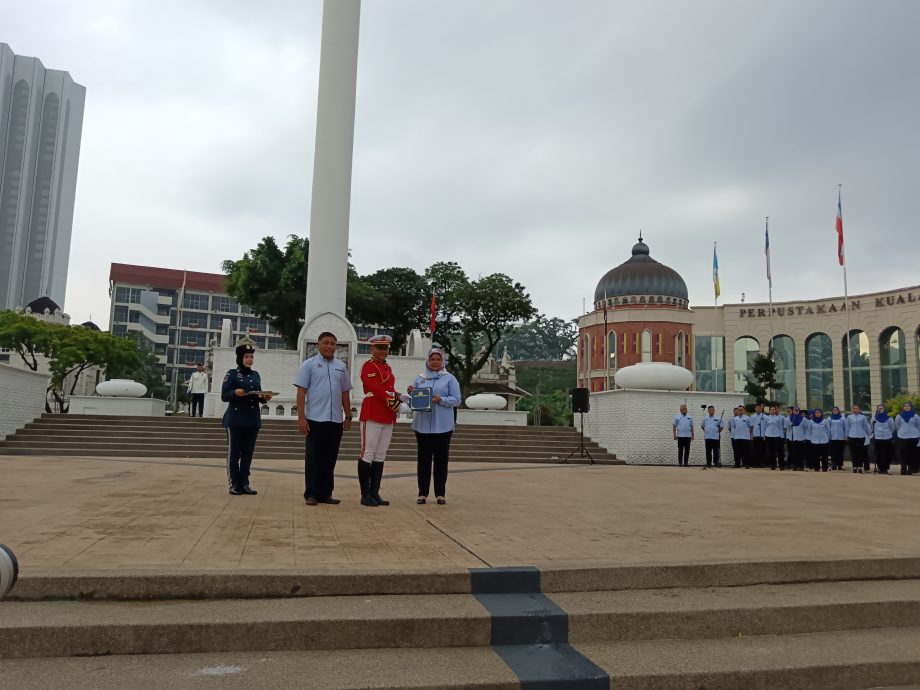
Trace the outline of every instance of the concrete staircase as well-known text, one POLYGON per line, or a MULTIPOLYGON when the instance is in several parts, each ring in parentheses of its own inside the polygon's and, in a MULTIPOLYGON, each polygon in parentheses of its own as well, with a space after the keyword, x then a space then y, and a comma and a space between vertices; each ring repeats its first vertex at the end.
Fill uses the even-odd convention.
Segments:
MULTIPOLYGON (((0 455, 44 455, 150 457, 224 458, 226 454, 226 434, 218 419, 205 418, 135 417, 45 414, 0 443, 0 455)), ((568 427, 512 427, 464 425, 457 427, 451 445, 451 461, 548 463, 562 460, 578 446, 579 436, 575 429, 568 427)), ((304 459, 304 437, 298 433, 295 419, 264 419, 255 455, 260 459, 304 459)), ((389 460, 416 460, 416 440, 409 425, 401 423, 396 427, 388 455, 389 460)), ((356 423, 343 437, 341 457, 357 457, 360 447, 360 429, 356 423)), ((594 460, 601 464, 624 464, 592 442, 586 441, 585 445, 594 460)), ((584 462, 576 453, 571 462, 584 462)))
POLYGON ((474 571, 326 573, 142 573, 24 576, 8 601, 0 603, 0 687, 135 688, 212 686, 274 688, 559 688, 694 689, 822 689, 920 685, 920 558, 873 560, 734 563, 577 569, 483 569, 474 571))

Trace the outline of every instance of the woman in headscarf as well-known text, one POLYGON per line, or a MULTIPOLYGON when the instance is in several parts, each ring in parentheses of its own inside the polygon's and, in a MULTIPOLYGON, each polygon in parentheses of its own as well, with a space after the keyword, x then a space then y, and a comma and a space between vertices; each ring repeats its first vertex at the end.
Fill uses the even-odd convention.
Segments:
POLYGON ((871 426, 876 463, 876 469, 879 474, 888 474, 893 454, 892 441, 895 430, 895 422, 888 415, 883 404, 878 404, 871 426))
POLYGON ((792 407, 792 414, 789 418, 789 456, 790 464, 794 471, 804 471, 805 467, 805 460, 807 432, 809 422, 798 406, 792 407))
POLYGON ((808 432, 809 440, 811 445, 812 469, 827 472, 830 462, 830 457, 829 453, 830 445, 830 428, 828 422, 823 415, 823 411, 819 408, 812 411, 811 419, 808 428, 808 432))
POLYGON ((920 418, 915 413, 913 406, 910 401, 906 401, 903 405, 901 410, 895 419, 895 425, 897 440, 898 459, 901 467, 900 474, 905 475, 910 475, 914 473, 917 462, 918 442, 920 438, 920 418))
POLYGON ((839 406, 833 406, 831 415, 827 418, 830 440, 831 470, 843 471, 844 453, 848 429, 847 419, 842 415, 839 406))
POLYGON ((861 413, 859 405, 853 404, 851 413, 847 418, 847 442, 849 446, 853 468, 853 473, 863 473, 869 471, 869 463, 867 447, 870 443, 870 435, 869 424, 865 416, 861 413))
POLYGON ((446 505, 446 484, 448 471, 449 447, 455 424, 454 408, 461 404, 461 393, 459 383, 455 377, 445 370, 445 353, 440 347, 433 347, 429 352, 424 373, 416 378, 413 384, 407 389, 410 395, 417 389, 431 389, 431 408, 426 411, 415 410, 413 417, 412 427, 416 435, 417 449, 418 504, 426 503, 430 488, 433 464, 434 468, 434 490, 438 505, 446 505))
POLYGON ((250 468, 257 438, 261 424, 261 405, 268 402, 272 396, 267 393, 263 394, 260 376, 252 367, 255 348, 250 344, 241 344, 236 347, 236 357, 237 367, 228 371, 223 379, 221 399, 229 404, 223 416, 223 426, 227 429, 228 441, 227 475, 230 495, 254 495, 258 492, 249 486, 250 468))

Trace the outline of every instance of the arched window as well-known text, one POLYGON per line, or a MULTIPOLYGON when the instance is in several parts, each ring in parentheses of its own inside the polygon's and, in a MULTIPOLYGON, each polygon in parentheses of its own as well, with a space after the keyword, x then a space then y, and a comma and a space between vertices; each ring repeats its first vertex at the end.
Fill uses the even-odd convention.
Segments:
POLYGON ((641 333, 641 362, 652 362, 652 335, 650 330, 646 329, 641 333))
POLYGON ((881 382, 881 401, 885 401, 903 392, 908 392, 906 361, 906 344, 903 330, 898 327, 890 327, 883 331, 879 339, 879 351, 881 382))
POLYGON ((862 330, 851 330, 848 339, 846 335, 842 340, 842 346, 844 389, 845 404, 847 409, 855 403, 864 409, 872 409, 870 377, 870 362, 869 339, 862 330), (851 372, 853 393, 851 395, 850 378, 851 372))
POLYGON ((675 338, 675 366, 686 367, 686 345, 687 343, 686 336, 683 331, 679 331, 675 338))
POLYGON ((830 409, 834 404, 832 339, 825 333, 813 333, 807 337, 805 342, 806 360, 806 404, 809 409, 820 408, 824 410, 830 409))
POLYGON ((776 381, 783 384, 783 388, 773 392, 773 398, 783 406, 788 406, 797 402, 795 341, 788 335, 778 335, 773 337, 773 355, 776 368, 776 381))
POLYGON ((285 412, 284 406, 279 404, 276 408, 275 412, 276 416, 284 416, 285 412))
POLYGON ((269 406, 265 404, 263 404, 260 409, 261 415, 265 416, 269 415, 270 409, 269 411, 269 406))
POLYGON ((297 416, 297 408, 296 404, 290 407, 290 416, 297 416))
POLYGON ((744 393, 748 382, 747 376, 752 369, 753 360, 759 352, 759 343, 755 338, 748 336, 743 336, 736 340, 734 346, 734 393, 744 393))
POLYGON ((618 342, 616 332, 612 330, 608 332, 605 345, 605 353, 608 370, 608 380, 606 389, 611 391, 614 387, 614 377, 617 367, 617 351, 618 342))

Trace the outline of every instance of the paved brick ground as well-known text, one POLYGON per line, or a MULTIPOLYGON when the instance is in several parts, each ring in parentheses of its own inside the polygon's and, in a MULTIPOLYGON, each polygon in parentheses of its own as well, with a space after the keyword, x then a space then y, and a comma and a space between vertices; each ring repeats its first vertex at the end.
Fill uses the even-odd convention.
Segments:
POLYGON ((388 462, 382 492, 394 502, 389 508, 361 508, 352 460, 340 462, 336 493, 342 505, 307 507, 302 501, 302 467, 291 461, 256 461, 252 482, 259 496, 227 496, 223 465, 213 461, 102 458, 8 457, 1 458, 0 537, 19 556, 24 572, 139 568, 188 569, 265 568, 427 568, 522 564, 593 564, 904 555, 920 555, 920 477, 827 474, 664 467, 612 467, 455 464, 449 477, 448 506, 416 506, 414 465, 388 462))

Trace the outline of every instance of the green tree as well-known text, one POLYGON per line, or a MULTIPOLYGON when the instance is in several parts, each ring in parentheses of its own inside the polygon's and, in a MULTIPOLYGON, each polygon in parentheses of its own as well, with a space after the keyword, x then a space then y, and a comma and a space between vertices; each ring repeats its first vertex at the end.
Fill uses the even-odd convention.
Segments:
POLYGON ((572 415, 569 397, 567 391, 555 390, 550 393, 530 395, 520 400, 515 409, 528 411, 528 425, 534 425, 539 422, 539 426, 572 426, 572 415))
POLYGON ((15 311, 5 310, 0 312, 0 346, 17 353, 30 370, 37 371, 39 362, 38 357, 49 355, 52 346, 54 329, 48 327, 55 325, 15 311))
POLYGON ((776 381, 776 366, 773 356, 773 351, 771 347, 768 354, 764 355, 759 353, 753 358, 750 373, 746 375, 747 381, 745 392, 754 399, 755 403, 767 406, 778 404, 771 396, 783 388, 784 384, 776 381))
POLYGON ((107 379, 132 379, 146 386, 148 396, 160 399, 166 399, 169 394, 169 388, 164 376, 162 367, 157 356, 151 348, 148 340, 139 334, 132 331, 124 338, 135 345, 138 358, 134 361, 127 358, 110 363, 107 367, 106 372, 107 379))
POLYGON ((501 352, 506 346, 513 360, 558 360, 574 357, 577 337, 577 322, 573 320, 569 321, 556 317, 548 318, 540 313, 535 319, 516 326, 504 335, 497 346, 497 350, 501 352))
POLYGON ((899 413, 905 402, 909 402, 913 404, 915 411, 920 411, 920 395, 905 393, 901 393, 891 398, 884 403, 886 410, 889 415, 893 416, 899 413))
POLYGON ((431 293, 427 280, 411 268, 386 268, 361 278, 360 282, 372 289, 377 296, 377 300, 361 309, 365 317, 365 322, 377 324, 393 331, 392 351, 399 353, 412 329, 426 329, 429 322, 431 293))
POLYGON ((78 326, 72 327, 55 324, 45 324, 52 327, 53 339, 48 361, 51 377, 48 392, 61 412, 68 412, 67 396, 72 395, 83 372, 91 367, 135 368, 139 365, 140 355, 135 344, 123 338, 116 337, 106 332, 98 331, 78 326))
POLYGON ((448 356, 448 367, 458 379, 464 396, 468 394, 473 376, 485 365, 502 336, 512 329, 515 324, 534 317, 536 312, 523 286, 504 274, 496 273, 471 281, 456 262, 439 262, 427 269, 426 276, 437 297, 435 341, 443 346, 448 356))
MULTIPOLYGON (((272 237, 264 237, 255 248, 244 253, 242 259, 222 261, 222 269, 226 276, 226 291, 241 303, 249 306, 258 317, 265 319, 282 335, 288 347, 295 350, 305 311, 309 250, 309 239, 290 235, 283 252, 272 237)), ((373 288, 362 282, 351 263, 347 265, 346 296, 346 316, 354 323, 372 323, 366 316, 379 308, 382 298, 373 288)))

